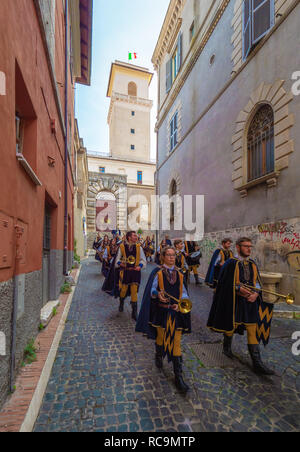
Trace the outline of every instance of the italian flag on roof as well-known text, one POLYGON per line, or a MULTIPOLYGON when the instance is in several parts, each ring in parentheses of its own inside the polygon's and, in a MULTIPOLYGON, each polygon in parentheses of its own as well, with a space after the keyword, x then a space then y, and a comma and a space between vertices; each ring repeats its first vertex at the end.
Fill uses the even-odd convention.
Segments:
POLYGON ((128 59, 130 60, 137 59, 137 53, 135 53, 129 52, 128 55, 128 59))

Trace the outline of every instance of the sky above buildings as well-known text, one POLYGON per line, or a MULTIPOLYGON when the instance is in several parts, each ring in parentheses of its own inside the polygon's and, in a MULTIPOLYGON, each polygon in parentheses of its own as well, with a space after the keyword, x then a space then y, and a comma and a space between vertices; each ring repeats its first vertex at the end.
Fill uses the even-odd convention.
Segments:
MULTIPOLYGON (((88 87, 77 85, 76 108, 76 115, 78 119, 80 135, 83 139, 85 147, 90 151, 97 152, 109 152, 109 133, 107 118, 110 101, 106 96, 111 64, 115 60, 128 62, 128 52, 136 52, 138 59, 131 63, 148 68, 151 72, 155 72, 151 60, 169 4, 169 0, 109 0, 94 0, 93 50, 92 69, 92 86, 88 87)), ((154 131, 157 109, 157 78, 155 73, 150 89, 150 97, 154 102, 151 121, 151 159, 156 157, 156 137, 154 131)))

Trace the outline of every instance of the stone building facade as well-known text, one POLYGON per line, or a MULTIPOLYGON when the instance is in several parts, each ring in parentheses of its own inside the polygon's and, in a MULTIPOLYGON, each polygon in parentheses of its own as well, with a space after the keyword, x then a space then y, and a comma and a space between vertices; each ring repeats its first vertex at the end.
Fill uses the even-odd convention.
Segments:
MULTIPOLYGON (((109 153, 104 155, 88 152, 89 176, 90 182, 88 198, 88 209, 87 220, 89 235, 89 244, 91 244, 96 232, 97 208, 97 199, 105 200, 105 192, 108 197, 107 201, 112 201, 116 203, 116 228, 124 232, 128 230, 128 217, 138 208, 140 212, 137 219, 144 233, 148 233, 151 226, 151 196, 155 195, 154 176, 156 168, 155 164, 150 158, 150 116, 153 103, 149 98, 149 87, 153 75, 148 69, 119 61, 112 63, 107 95, 111 100, 108 116, 109 134, 110 134, 109 153)), ((112 229, 108 225, 108 230, 112 229)))
POLYGON ((157 180, 160 195, 168 194, 175 185, 177 195, 205 195, 205 235, 202 244, 204 255, 202 271, 206 270, 210 257, 224 235, 234 238, 243 235, 251 236, 255 245, 254 256, 263 271, 281 273, 280 292, 295 292, 296 302, 300 304, 299 260, 300 256, 300 213, 297 201, 300 197, 299 169, 300 165, 299 147, 300 143, 300 100, 296 73, 300 66, 297 37, 300 14, 299 0, 273 0, 252 2, 248 0, 209 0, 199 1, 171 0, 152 61, 159 76, 159 97, 158 118, 156 126, 158 138, 157 165, 157 180))
POLYGON ((87 192, 89 180, 88 179, 88 172, 87 151, 83 143, 83 139, 79 136, 78 123, 75 119, 75 127, 74 146, 76 163, 75 174, 74 211, 74 237, 77 255, 81 258, 87 255, 87 224, 86 220, 87 214, 87 192))

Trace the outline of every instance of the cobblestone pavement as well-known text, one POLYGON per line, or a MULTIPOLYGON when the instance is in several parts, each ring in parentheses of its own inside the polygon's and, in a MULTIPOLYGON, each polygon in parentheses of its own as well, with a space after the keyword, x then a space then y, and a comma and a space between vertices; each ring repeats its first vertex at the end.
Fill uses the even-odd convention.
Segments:
MULTIPOLYGON (((41 410, 35 428, 35 432, 70 432, 74 431, 115 432, 154 432, 253 431, 300 431, 300 358, 292 354, 292 333, 300 330, 300 320, 273 320, 272 340, 268 347, 262 351, 263 360, 276 370, 276 377, 258 377, 252 372, 247 350, 246 337, 237 337, 234 341, 235 360, 229 362, 221 353, 214 358, 214 352, 220 352, 222 337, 207 330, 205 326, 212 297, 212 291, 205 287, 196 287, 192 282, 190 291, 194 304, 192 317, 194 333, 184 338, 184 367, 185 379, 192 389, 185 397, 179 394, 174 386, 172 366, 165 359, 163 372, 159 372, 154 365, 154 343, 135 333, 134 324, 130 317, 130 306, 128 302, 124 314, 118 313, 118 302, 107 296, 100 290, 103 280, 100 274, 100 266, 93 258, 83 262, 80 277, 41 410), (207 366, 205 356, 211 361, 207 366)), ((147 276, 153 267, 149 266, 147 270, 147 276)), ((147 279, 144 273, 143 288, 147 279)))

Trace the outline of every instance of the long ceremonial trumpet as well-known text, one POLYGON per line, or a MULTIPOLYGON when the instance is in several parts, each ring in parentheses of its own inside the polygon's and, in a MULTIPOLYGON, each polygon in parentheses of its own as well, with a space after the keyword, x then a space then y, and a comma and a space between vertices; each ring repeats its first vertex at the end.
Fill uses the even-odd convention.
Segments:
POLYGON ((186 298, 184 298, 180 300, 172 296, 166 292, 163 292, 167 297, 177 302, 178 304, 179 310, 182 314, 186 314, 192 311, 192 303, 190 299, 186 298))
MULTIPOLYGON (((256 288, 256 287, 245 284, 241 284, 241 287, 245 287, 244 288, 253 290, 257 292, 261 292, 270 294, 278 297, 279 298, 284 298, 287 304, 289 305, 293 305, 295 301, 295 296, 292 294, 284 295, 274 292, 261 288, 263 289, 256 288)), ((274 304, 278 302, 277 299, 276 301, 271 303, 272 304, 274 304)))
MULTIPOLYGON (((262 288, 260 289, 256 287, 245 284, 240 284, 241 286, 242 287, 253 290, 257 292, 261 292, 276 296, 279 298, 283 298, 288 305, 293 305, 295 301, 295 296, 292 294, 291 293, 286 295, 280 294, 276 292, 271 291, 262 288)), ((279 301, 277 300, 273 302, 268 302, 271 304, 275 304, 279 301)), ((218 280, 215 279, 214 281, 218 283, 218 280)))

